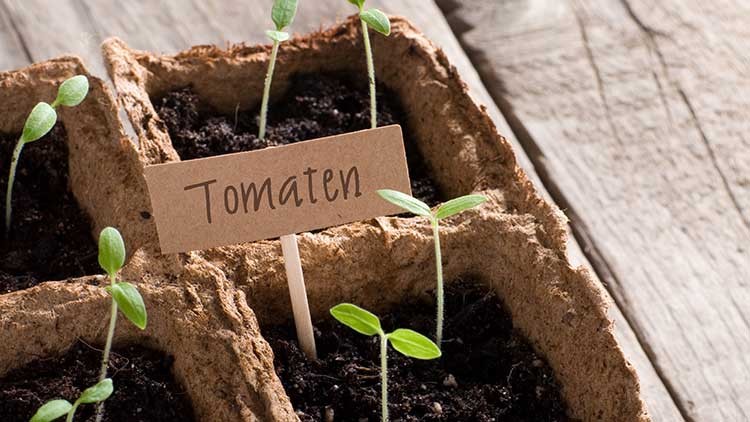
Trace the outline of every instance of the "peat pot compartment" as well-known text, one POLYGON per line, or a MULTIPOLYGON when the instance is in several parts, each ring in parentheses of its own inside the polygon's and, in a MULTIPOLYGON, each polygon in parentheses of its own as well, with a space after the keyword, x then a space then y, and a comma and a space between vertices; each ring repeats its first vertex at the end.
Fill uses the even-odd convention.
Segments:
MULTIPOLYGON (((63 56, 13 71, 0 73, 0 158, 3 162, 0 183, 4 200, 12 151, 29 113, 39 101, 51 102, 55 99, 59 85, 71 76, 84 75, 89 79, 89 89, 86 99, 75 107, 57 107, 58 123, 47 136, 24 146, 19 162, 13 190, 13 229, 8 241, 0 240, 0 278, 18 278, 23 288, 48 280, 58 280, 100 273, 97 258, 96 237, 105 226, 118 227, 130 252, 149 242, 149 236, 154 236, 153 222, 143 216, 149 205, 141 175, 142 167, 122 129, 114 98, 102 80, 91 76, 79 57, 63 56), (30 265, 32 270, 23 270, 30 265)), ((0 289, 0 294, 15 289, 0 289)))
MULTIPOLYGON (((237 109, 225 114, 212 106, 210 102, 198 95, 192 85, 172 90, 158 98, 151 96, 155 109, 166 126, 173 146, 182 160, 186 160, 231 153, 247 151, 364 130, 370 128, 368 87, 365 83, 354 79, 351 71, 319 74, 280 74, 273 81, 288 87, 270 106, 269 120, 265 140, 257 139, 259 108, 256 100, 254 109, 237 109), (278 80, 285 75, 289 80, 278 80)), ((379 126, 398 124, 402 127, 410 176, 414 196, 431 205, 435 205, 442 200, 437 185, 429 171, 413 137, 406 114, 395 94, 381 83, 378 88, 378 118, 379 126)))
MULTIPOLYGON (((79 60, 71 57, 64 57, 33 65, 21 70, 0 73, 0 169, 0 190, 2 194, 2 234, 0 238, 0 294, 25 289, 46 281, 61 280, 100 273, 91 210, 78 194, 76 188, 81 172, 74 164, 79 153, 77 139, 79 128, 73 121, 75 117, 66 106, 58 109, 58 122, 46 136, 24 146, 16 169, 12 198, 12 218, 10 231, 6 233, 5 222, 5 197, 9 179, 8 171, 13 153, 29 113, 39 101, 51 102, 55 99, 59 83, 76 74, 87 74, 79 60)), ((97 97, 102 93, 94 88, 86 100, 77 107, 89 110, 96 109, 97 97)))
MULTIPOLYGON (((496 375, 520 362, 519 367, 529 366, 531 372, 507 373, 505 379, 525 374, 541 382, 532 386, 531 401, 536 400, 537 386, 544 403, 535 403, 551 412, 555 421, 561 414, 586 421, 609 420, 647 421, 639 393, 638 379, 614 339, 602 292, 584 269, 574 269, 557 254, 541 245, 535 237, 537 222, 529 216, 509 214, 490 209, 478 209, 457 216, 441 233, 444 277, 446 281, 446 355, 461 349, 458 337, 468 344, 493 335, 497 367, 496 375), (518 343, 519 350, 506 346, 518 343)), ((329 316, 329 309, 339 303, 350 302, 383 316, 385 329, 414 328, 433 337, 435 275, 433 245, 428 222, 392 218, 380 220, 381 226, 352 233, 340 228, 328 232, 330 237, 300 235, 300 244, 312 316, 318 323, 321 352, 336 349, 336 337, 345 333, 329 316)), ((306 367, 287 346, 295 344, 288 295, 279 253, 270 247, 257 249, 258 265, 250 265, 244 269, 251 284, 242 287, 277 357, 277 372, 287 387, 293 405, 301 403, 307 383, 297 392, 290 379, 300 380, 278 358, 286 355, 297 369, 306 367)), ((377 353, 377 346, 365 337, 353 333, 356 346, 340 346, 347 351, 364 349, 367 353, 377 353)), ((511 420, 549 420, 534 413, 511 420)), ((407 359, 397 364, 397 370, 408 371, 413 362, 407 359)), ((352 377, 367 380, 363 373, 350 367, 352 377)), ((487 365, 471 361, 469 371, 475 371, 487 365)), ((330 366, 343 371, 333 377, 341 377, 347 361, 330 366)), ((419 396, 423 391, 403 392, 404 397, 419 396)), ((518 384, 511 389, 519 394, 525 390, 518 384)), ((366 356, 357 365, 367 369, 366 356)), ((453 374, 460 382, 459 369, 453 368, 453 374)))
MULTIPOLYGON (((257 138, 257 116, 271 46, 238 44, 225 49, 212 46, 200 46, 169 56, 134 50, 118 39, 106 40, 103 47, 106 61, 120 99, 139 138, 139 153, 146 165, 248 150, 368 128, 369 105, 364 52, 358 20, 353 18, 328 30, 294 38, 281 44, 272 87, 267 141, 259 142, 257 138)), ((393 17, 390 37, 373 37, 377 84, 379 88, 378 107, 380 124, 400 123, 404 130, 415 194, 432 203, 470 193, 490 189, 512 190, 513 202, 523 202, 527 198, 514 196, 518 191, 515 160, 506 141, 497 132, 485 112, 472 101, 465 86, 442 52, 403 18, 393 17)))
MULTIPOLYGON (((460 420, 567 421, 567 408, 552 370, 545 360, 513 326, 512 320, 494 291, 476 277, 462 276, 446 284, 444 338, 441 358, 435 361, 418 361, 389 350, 389 402, 392 415, 405 420, 456 421, 460 420)), ((274 350, 276 371, 302 422, 323 420, 326 412, 331 412, 340 420, 377 419, 380 409, 379 403, 368 398, 379 396, 379 343, 377 338, 362 336, 327 316, 315 323, 318 361, 312 364, 298 347, 293 325, 270 327, 264 331, 264 336, 274 350)), ((435 325, 435 298, 404 297, 402 302, 379 314, 383 328, 387 333, 399 327, 412 329, 434 339, 435 325)))
MULTIPOLYGON (((12 199, 13 218, 9 235, 0 235, 0 294, 28 288, 46 281, 59 280, 96 274, 101 271, 97 261, 97 246, 92 234, 91 220, 88 214, 80 208, 78 202, 69 188, 68 144, 66 132, 62 124, 58 123, 49 133, 41 139, 25 146, 16 173, 12 199)), ((0 159, 8 165, 19 135, 0 135, 0 159)), ((4 200, 8 182, 7 165, 2 165, 4 172, 0 181, 0 187, 4 200)))
MULTIPOLYGON (((104 280, 97 277, 84 277, 72 283, 52 283, 4 296, 0 302, 0 338, 8 339, 0 345, 0 420, 12 422, 27 422, 39 406, 52 399, 63 398, 73 402, 83 390, 98 382, 111 298, 103 289, 104 280)), ((165 302, 171 292, 140 287, 149 312, 149 325, 145 331, 139 330, 119 315, 108 372, 115 386, 114 393, 105 403, 105 421, 135 420, 194 421, 190 390, 186 391, 184 363, 188 354, 168 342, 167 330, 174 332, 180 329, 174 318, 165 318, 174 309, 165 302)), ((82 405, 75 420, 89 420, 96 407, 92 405, 82 405)), ((180 340, 188 344, 190 339, 180 340)))
MULTIPOLYGON (((224 284, 204 267, 189 265, 177 282, 156 280, 153 276, 125 267, 129 280, 140 279, 139 288, 148 312, 148 325, 142 332, 119 315, 114 339, 112 360, 108 375, 113 379, 115 394, 104 406, 111 406, 113 421, 135 420, 184 421, 227 421, 292 420, 291 410, 277 401, 282 388, 272 373, 272 356, 268 345, 260 338, 257 323, 241 297, 219 288, 196 290, 196 286, 184 288, 194 282, 206 286, 212 279, 214 285, 224 284), (127 410, 113 401, 127 400, 127 410)), ((109 314, 110 296, 91 278, 85 278, 75 283, 52 283, 4 296, 0 302, 0 338, 6 339, 0 346, 0 420, 28 420, 30 415, 10 415, 2 413, 25 406, 35 408, 44 401, 54 398, 75 399, 85 385, 98 374, 109 314), (50 387, 46 392, 35 390, 41 382, 50 387), (57 361, 65 368, 50 367, 57 361), (70 373, 65 383, 61 372, 70 373), (71 367, 81 371, 71 373, 71 367), (14 391, 25 396, 14 396, 14 391)), ((90 406, 81 406, 81 421, 91 411, 90 406)))

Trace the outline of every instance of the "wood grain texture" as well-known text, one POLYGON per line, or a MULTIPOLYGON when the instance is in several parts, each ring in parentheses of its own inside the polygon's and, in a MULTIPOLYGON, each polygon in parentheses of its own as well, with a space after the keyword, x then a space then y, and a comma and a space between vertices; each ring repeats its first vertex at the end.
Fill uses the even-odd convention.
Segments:
MULTIPOLYGON (((272 0, 255 1, 251 7, 248 1, 228 1, 168 0, 157 2, 142 0, 119 2, 111 0, 56 1, 48 0, 2 0, 11 12, 10 16, 19 24, 24 40, 29 44, 34 60, 40 60, 67 52, 71 52, 81 55, 95 75, 105 76, 99 53, 98 45, 105 37, 118 36, 134 47, 167 53, 173 53, 196 44, 223 44, 229 42, 266 42, 263 32, 271 23, 268 14, 272 0), (32 32, 30 24, 35 28, 43 28, 42 32, 32 32)), ((501 113, 484 87, 476 71, 453 34, 442 14, 431 0, 371 0, 368 4, 381 8, 388 12, 407 16, 433 40, 442 47, 469 86, 471 93, 477 101, 486 105, 489 113, 502 133, 513 143, 519 163, 527 172, 541 193, 549 198, 535 171, 534 165, 517 141, 501 113)), ((667 411, 658 411, 674 406, 629 325, 617 308, 613 306, 612 315, 616 322, 616 332, 626 354, 634 364, 642 380, 644 397, 655 416, 666 415, 667 411), (664 403, 655 407, 652 403, 664 403)), ((316 29, 342 19, 356 10, 344 0, 302 1, 297 19, 291 30, 301 33, 316 29)), ((590 266, 575 240, 571 239, 569 250, 570 261, 575 265, 590 266)), ((659 417, 654 420, 679 420, 659 417)), ((536 155, 537 151, 529 150, 530 155, 536 155)))
POLYGON ((463 29, 462 40, 497 102, 528 150, 537 151, 534 162, 559 203, 565 205, 578 236, 661 374, 686 419, 698 421, 750 421, 750 287, 750 226, 748 220, 750 205, 750 141, 747 111, 750 99, 750 56, 747 45, 750 10, 746 2, 724 0, 708 4, 697 1, 590 0, 480 1, 467 8, 445 3, 455 28, 463 29))
POLYGON ((11 19, 8 8, 5 4, 0 4, 0 71, 8 69, 12 69, 21 67, 31 62, 30 56, 28 55, 20 37, 11 19))

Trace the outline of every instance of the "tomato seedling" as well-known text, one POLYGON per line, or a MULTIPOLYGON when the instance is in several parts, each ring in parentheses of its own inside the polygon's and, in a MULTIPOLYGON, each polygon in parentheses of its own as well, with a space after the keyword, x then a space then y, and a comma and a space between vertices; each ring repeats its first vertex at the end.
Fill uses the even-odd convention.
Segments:
POLYGON ((371 27, 382 35, 389 36, 391 31, 390 21, 387 15, 378 9, 373 8, 365 10, 364 7, 365 0, 347 0, 358 7, 362 29, 365 51, 370 93, 370 110, 371 128, 377 128, 377 112, 376 89, 374 62, 368 28, 371 27))
POLYGON ((264 83, 264 88, 261 106, 258 138, 262 140, 265 138, 270 90, 279 48, 281 42, 288 40, 290 36, 283 30, 293 22, 296 13, 298 2, 297 0, 275 0, 272 9, 272 20, 275 26, 275 30, 267 30, 265 35, 273 41, 272 50, 264 83))
POLYGON ((379 318, 370 312, 355 305, 347 303, 342 303, 330 309, 332 316, 343 324, 359 333, 369 336, 379 335, 380 341, 381 375, 381 421, 388 422, 388 402, 387 353, 388 342, 399 352, 405 356, 423 360, 435 359, 441 357, 441 352, 437 345, 421 334, 408 329, 397 329, 390 333, 386 334, 381 327, 379 318))
POLYGON ((89 83, 87 77, 82 75, 78 75, 64 81, 59 87, 56 99, 50 104, 39 102, 32 110, 27 118, 21 135, 16 145, 12 155, 8 179, 5 202, 5 235, 9 237, 12 215, 12 192, 18 163, 23 147, 27 144, 38 140, 48 133, 54 126, 57 121, 56 107, 61 106, 73 107, 81 103, 85 98, 89 89, 89 83))
POLYGON ((444 295, 441 251, 439 233, 439 221, 486 202, 487 198, 481 195, 468 195, 453 199, 442 204, 434 211, 425 203, 399 191, 385 189, 377 191, 381 197, 391 203, 411 213, 428 218, 432 226, 435 250, 437 282, 436 296, 437 302, 436 333, 436 343, 440 346, 442 342, 444 311, 444 295))
MULTIPOLYGON (((109 360, 116 324, 118 309, 132 323, 141 330, 145 330, 147 323, 147 315, 144 302, 139 292, 133 284, 117 280, 117 274, 124 264, 126 255, 124 242, 118 230, 110 226, 101 231, 99 238, 99 249, 98 260, 100 265, 108 275, 110 283, 105 289, 112 295, 110 318, 100 372, 100 381, 106 380, 109 360)), ((100 403, 97 409, 96 421, 100 422, 103 415, 103 404, 100 403)))
POLYGON ((66 415, 66 422, 72 422, 77 408, 82 404, 88 404, 101 403, 111 396, 113 389, 113 384, 111 379, 105 378, 95 385, 84 390, 77 400, 72 405, 69 401, 62 399, 51 400, 40 407, 30 420, 30 422, 51 422, 66 415))

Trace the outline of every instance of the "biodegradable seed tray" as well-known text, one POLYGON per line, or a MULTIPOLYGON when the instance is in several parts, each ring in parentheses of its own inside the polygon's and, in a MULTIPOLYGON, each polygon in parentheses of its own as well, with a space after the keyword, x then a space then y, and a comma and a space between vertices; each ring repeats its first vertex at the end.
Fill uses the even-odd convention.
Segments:
MULTIPOLYGON (((145 247, 132 257, 122 276, 139 284, 150 313, 150 326, 144 333, 119 323, 116 344, 136 343, 159 349, 175 358, 174 375, 188 391, 198 420, 293 421, 297 418, 273 370, 271 350, 261 336, 256 314, 262 326, 288 322, 290 310, 278 241, 265 241, 167 257, 156 257, 157 238, 141 172, 146 165, 180 160, 150 100, 172 89, 190 85, 218 109, 251 108, 257 104, 270 49, 266 46, 197 47, 175 56, 160 56, 132 50, 118 40, 108 40, 103 49, 121 102, 138 136, 137 143, 123 135, 116 108, 103 82, 92 77, 89 97, 81 106, 59 111, 68 136, 71 189, 84 211, 92 218, 94 234, 107 224, 121 228, 130 252, 145 247)), ((601 290, 584 269, 572 269, 566 258, 564 220, 559 211, 542 200, 518 166, 508 143, 496 131, 486 113, 471 100, 462 81, 441 52, 403 19, 394 19, 392 37, 374 37, 378 79, 397 94, 407 114, 409 127, 433 176, 447 197, 480 191, 491 198, 481 209, 449 220, 443 230, 446 279, 472 274, 495 290, 507 306, 517 326, 554 369, 573 418, 588 421, 648 421, 640 396, 637 378, 615 340, 601 290)), ((408 297, 423 296, 433 285, 434 271, 429 226, 419 218, 385 217, 300 235, 300 245, 314 318, 322 318, 329 307, 345 299, 380 312, 408 297)), ((101 278, 94 276, 70 280, 45 282, 36 287, 0 296, 0 332, 6 341, 0 343, 0 376, 38 356, 60 355, 79 338, 95 344, 103 341, 108 305, 101 278)), ((352 19, 328 30, 292 40, 281 48, 273 95, 282 94, 292 73, 362 71, 359 25, 352 19)), ((75 74, 88 74, 78 58, 64 57, 0 75, 0 132, 20 133, 26 114, 39 99, 52 99, 58 83, 75 74)))
MULTIPOLYGON (((498 133, 484 109, 473 102, 454 67, 450 65, 442 52, 404 19, 394 17, 391 37, 373 37, 377 79, 397 94, 408 118, 408 125, 433 177, 447 198, 477 191, 491 198, 482 208, 448 220, 443 228, 446 281, 463 274, 476 276, 497 292, 508 308, 516 325, 553 367, 573 418, 588 421, 649 421, 639 394, 638 378, 614 339, 603 293, 584 268, 572 268, 566 258, 566 237, 563 214, 540 197, 518 165, 508 142, 498 133)), ((385 217, 300 235, 300 246, 313 316, 321 319, 336 302, 349 301, 380 312, 408 297, 424 295, 434 284, 434 261, 429 226, 419 218, 385 217)), ((118 39, 109 39, 102 48, 121 103, 137 133, 139 145, 128 144, 143 166, 180 160, 151 101, 172 90, 190 86, 215 108, 230 115, 237 106, 247 110, 258 105, 271 47, 238 45, 225 49, 202 45, 170 57, 131 49, 118 39)), ((262 241, 194 253, 224 272, 229 283, 245 293, 262 326, 288 322, 291 314, 279 241, 262 241)), ((338 26, 282 43, 271 96, 281 96, 294 73, 345 72, 365 74, 358 20, 351 18, 338 26)), ((267 406, 287 409, 291 406, 283 394, 267 406)), ((155 235, 148 235, 143 244, 156 249, 155 235)), ((285 414, 277 420, 296 420, 296 416, 285 414)))

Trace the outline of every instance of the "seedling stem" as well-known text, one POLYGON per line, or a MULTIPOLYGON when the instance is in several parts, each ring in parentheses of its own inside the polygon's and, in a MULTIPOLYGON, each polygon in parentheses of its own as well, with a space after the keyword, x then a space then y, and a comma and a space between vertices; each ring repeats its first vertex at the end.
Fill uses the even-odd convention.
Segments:
MULTIPOLYGON (((111 304, 110 317, 109 326, 102 359, 99 379, 100 381, 106 378, 112 344, 116 326, 118 306, 116 301, 112 299, 111 304)), ((110 287, 113 287, 116 281, 116 277, 114 275, 110 277, 110 287)))
POLYGON ((275 64, 280 43, 279 41, 274 40, 272 50, 270 61, 268 67, 267 73, 265 77, 263 95, 261 107, 261 116, 259 126, 259 139, 264 139, 266 131, 268 105, 273 74, 275 69, 275 64))
POLYGON ((17 165, 25 143, 19 141, 16 145, 13 152, 9 175, 6 194, 5 211, 5 225, 6 230, 5 232, 7 238, 10 232, 10 227, 12 215, 12 206, 11 202, 12 198, 12 193, 17 165))
POLYGON ((373 56, 367 23, 363 20, 361 20, 365 50, 369 83, 370 99, 370 112, 371 128, 377 128, 377 111, 376 88, 375 72, 373 56))
POLYGON ((389 420, 388 407, 388 383, 387 370, 388 366, 387 361, 387 346, 388 338, 381 330, 379 334, 380 339, 381 369, 381 420, 384 422, 389 420))
POLYGON ((437 308, 436 325, 436 343, 440 346, 442 343, 443 325, 444 317, 444 287, 443 282, 442 259, 439 232, 439 220, 436 218, 431 218, 431 223, 433 231, 433 235, 436 261, 436 276, 437 280, 436 293, 437 308))

